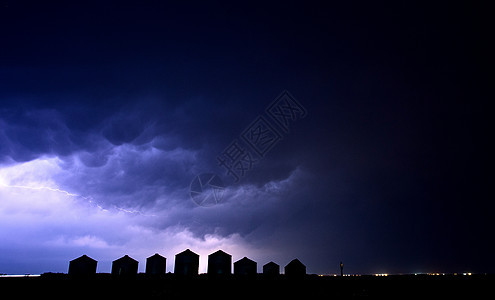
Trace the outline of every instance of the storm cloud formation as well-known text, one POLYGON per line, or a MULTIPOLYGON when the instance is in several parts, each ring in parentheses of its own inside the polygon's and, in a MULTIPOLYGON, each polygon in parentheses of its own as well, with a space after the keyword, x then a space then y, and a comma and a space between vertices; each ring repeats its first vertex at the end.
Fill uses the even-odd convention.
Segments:
POLYGON ((237 259, 247 255, 262 265, 271 260, 283 265, 296 256, 314 273, 337 273, 340 260, 350 273, 382 272, 493 271, 487 237, 493 192, 488 189, 494 177, 488 169, 488 115, 482 70, 483 9, 453 5, 369 4, 326 5, 291 2, 282 4, 197 6, 126 2, 115 5, 97 3, 25 3, 21 1, 1 7, 2 38, 0 76, 0 273, 66 272, 67 262, 85 252, 101 262, 99 271, 108 273, 110 261, 126 253, 140 260, 158 251, 169 258, 188 247, 204 256, 222 247, 237 259), (283 138, 236 183, 217 162, 220 155, 286 89, 307 109, 307 117, 294 122, 283 138), (221 203, 207 208, 196 205, 189 197, 189 185, 196 175, 207 172, 218 174, 226 184, 221 203))

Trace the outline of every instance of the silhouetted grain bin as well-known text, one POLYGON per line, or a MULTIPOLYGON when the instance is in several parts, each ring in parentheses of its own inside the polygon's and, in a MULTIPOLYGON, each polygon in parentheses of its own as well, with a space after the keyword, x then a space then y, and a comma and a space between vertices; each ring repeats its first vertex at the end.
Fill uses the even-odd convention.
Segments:
POLYGON ((126 255, 112 262, 112 270, 111 272, 113 276, 125 278, 129 278, 134 277, 137 275, 138 267, 138 262, 127 255, 126 255))
POLYGON ((195 253, 188 249, 178 254, 176 254, 175 259, 174 274, 179 275, 185 276, 189 276, 198 275, 199 265, 199 255, 195 253))
POLYGON ((298 259, 293 259, 290 263, 286 265, 284 269, 285 273, 286 276, 290 278, 303 278, 306 273, 306 266, 299 261, 298 259))
POLYGON ((68 273, 70 276, 79 277, 87 277, 92 276, 96 274, 97 265, 97 261, 85 255, 83 255, 69 262, 69 268, 68 273))
POLYGON ((257 273, 257 264, 255 261, 251 260, 246 257, 243 258, 235 262, 234 263, 234 273, 235 275, 244 276, 252 276, 254 277, 257 273))
POLYGON ((279 275, 280 273, 280 266, 277 264, 273 262, 269 262, 263 266, 263 273, 265 277, 274 277, 279 275))
POLYGON ((208 275, 214 275, 214 276, 231 274, 232 264, 232 255, 228 254, 221 250, 218 250, 208 256, 208 269, 207 271, 208 275))
POLYGON ((148 257, 146 261, 146 269, 145 271, 147 275, 161 275, 165 274, 166 270, 166 258, 157 253, 152 256, 148 257))

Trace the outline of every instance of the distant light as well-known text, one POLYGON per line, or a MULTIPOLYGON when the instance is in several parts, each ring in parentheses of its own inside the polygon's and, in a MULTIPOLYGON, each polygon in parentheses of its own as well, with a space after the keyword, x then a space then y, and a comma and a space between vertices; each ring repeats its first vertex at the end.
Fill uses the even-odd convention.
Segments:
POLYGON ((386 273, 380 273, 378 274, 374 274, 374 276, 384 276, 385 277, 389 275, 386 273))
POLYGON ((466 274, 470 276, 473 274, 469 272, 469 273, 466 274))

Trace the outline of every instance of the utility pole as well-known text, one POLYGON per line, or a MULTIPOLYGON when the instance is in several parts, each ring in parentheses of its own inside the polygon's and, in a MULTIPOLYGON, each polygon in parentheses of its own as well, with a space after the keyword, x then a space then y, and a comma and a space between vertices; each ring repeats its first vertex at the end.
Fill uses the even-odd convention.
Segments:
POLYGON ((340 271, 342 277, 343 275, 343 264, 341 260, 340 262, 340 271))

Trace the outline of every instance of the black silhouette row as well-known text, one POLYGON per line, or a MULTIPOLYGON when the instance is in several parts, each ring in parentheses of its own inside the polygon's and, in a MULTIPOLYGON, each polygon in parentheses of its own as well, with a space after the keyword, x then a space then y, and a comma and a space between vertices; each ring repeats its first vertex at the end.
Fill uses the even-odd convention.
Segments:
MULTIPOLYGON (((175 261, 174 274, 182 276, 191 276, 198 275, 199 267, 199 255, 188 249, 175 255, 175 261)), ((232 256, 221 250, 208 255, 208 265, 207 274, 210 276, 218 276, 231 274, 232 256)), ((97 265, 97 261, 83 254, 82 256, 70 261, 68 273, 72 276, 90 276, 96 274, 97 265)), ((138 271, 138 261, 126 255, 114 261, 113 260, 111 274, 117 277, 132 277, 136 275, 138 271)), ((165 274, 166 266, 166 258, 158 254, 156 254, 146 259, 146 274, 151 275, 161 275, 165 274)), ((249 258, 245 257, 234 263, 234 274, 241 276, 255 276, 257 272, 257 263, 249 258)), ((306 266, 297 259, 294 259, 284 267, 286 277, 303 277, 306 273, 306 266)), ((263 266, 263 275, 268 276, 276 276, 280 274, 280 266, 272 261, 263 266)))

